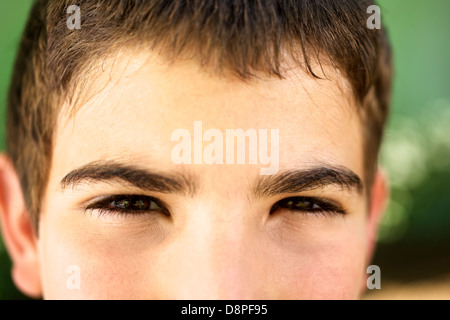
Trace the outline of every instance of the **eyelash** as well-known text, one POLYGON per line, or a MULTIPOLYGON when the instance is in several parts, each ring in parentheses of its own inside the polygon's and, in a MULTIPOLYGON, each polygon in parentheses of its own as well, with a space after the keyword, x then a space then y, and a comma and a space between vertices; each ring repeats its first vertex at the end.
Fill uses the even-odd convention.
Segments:
MULTIPOLYGON (((165 205, 159 200, 150 196, 136 195, 116 195, 112 196, 108 196, 98 201, 87 206, 86 210, 92 211, 96 210, 99 215, 133 215, 146 214, 150 212, 159 212, 169 216, 170 214, 165 205), (113 202, 122 202, 127 200, 129 205, 133 208, 132 209, 118 208, 110 204, 113 202), (150 209, 142 209, 144 205, 150 208, 155 205, 158 208, 150 209)), ((270 214, 279 209, 283 209, 288 210, 294 214, 307 214, 325 216, 345 215, 348 213, 342 207, 333 201, 327 199, 314 197, 304 197, 298 196, 296 197, 290 197, 280 200, 273 205, 270 211, 270 214)))

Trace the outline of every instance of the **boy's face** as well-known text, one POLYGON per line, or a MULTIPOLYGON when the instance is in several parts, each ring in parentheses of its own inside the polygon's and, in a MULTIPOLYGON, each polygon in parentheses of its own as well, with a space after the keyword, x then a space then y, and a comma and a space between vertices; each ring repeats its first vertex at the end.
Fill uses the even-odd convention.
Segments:
POLYGON ((169 66, 155 56, 122 53, 105 65, 89 81, 74 116, 69 115, 69 107, 63 107, 59 117, 55 137, 51 171, 42 208, 36 249, 44 298, 139 298, 224 299, 263 298, 276 299, 357 298, 363 285, 374 230, 364 182, 362 127, 346 81, 331 68, 324 69, 331 80, 317 80, 297 69, 289 72, 284 80, 267 77, 246 82, 230 76, 220 77, 201 71, 194 62, 178 62, 169 66), (226 140, 230 129, 250 130, 244 145, 226 140), (236 158, 239 153, 246 154, 241 164, 236 158))

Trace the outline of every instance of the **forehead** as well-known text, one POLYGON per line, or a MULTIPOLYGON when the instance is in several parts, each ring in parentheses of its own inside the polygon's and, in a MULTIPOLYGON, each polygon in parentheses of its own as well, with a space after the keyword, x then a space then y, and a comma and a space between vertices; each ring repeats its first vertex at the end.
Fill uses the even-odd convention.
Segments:
MULTIPOLYGON (((261 75, 246 81, 227 74, 218 75, 202 68, 192 60, 181 60, 171 63, 154 54, 124 51, 111 58, 100 61, 80 88, 78 104, 63 106, 59 116, 54 145, 53 176, 62 177, 70 170, 96 160, 113 160, 136 161, 143 165, 172 170, 177 170, 171 159, 171 151, 176 143, 170 139, 175 130, 186 129, 194 136, 194 121, 202 121, 203 133, 209 129, 217 129, 225 135, 227 129, 279 130, 279 170, 306 166, 320 162, 346 166, 363 177, 361 126, 348 82, 334 69, 323 64, 327 79, 316 79, 305 73, 299 68, 291 67, 283 79, 261 75), (71 109, 77 110, 71 115, 71 109)), ((191 166, 192 171, 201 169, 191 166)))

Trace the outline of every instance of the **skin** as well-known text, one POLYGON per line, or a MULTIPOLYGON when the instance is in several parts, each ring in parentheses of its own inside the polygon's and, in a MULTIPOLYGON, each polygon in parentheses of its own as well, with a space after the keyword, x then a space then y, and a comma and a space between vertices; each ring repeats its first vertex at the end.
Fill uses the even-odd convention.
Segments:
POLYGON ((34 233, 24 205, 16 173, 6 155, 0 158, 0 208, 3 236, 13 262, 12 276, 17 286, 26 294, 52 299, 321 299, 354 299, 359 297, 367 276, 365 272, 371 256, 378 223, 384 208, 387 190, 383 174, 377 173, 369 200, 364 179, 362 128, 348 83, 334 69, 324 66, 328 79, 314 79, 298 68, 289 68, 285 79, 264 76, 245 82, 228 74, 218 75, 200 68, 195 61, 181 60, 169 65, 163 58, 153 54, 123 50, 106 61, 93 74, 77 106, 64 105, 58 118, 51 169, 40 216, 38 238, 34 233), (203 133, 212 127, 224 133, 226 129, 279 129, 279 174, 292 170, 301 170, 324 166, 346 167, 360 177, 363 185, 362 191, 333 184, 300 192, 289 192, 267 196, 257 196, 252 192, 264 164, 174 164, 170 154, 176 143, 170 139, 173 130, 186 129, 193 135, 194 121, 203 121, 203 133), (107 181, 83 181, 64 187, 60 183, 70 172, 87 164, 107 161, 179 177, 184 176, 196 187, 190 192, 148 192, 121 180, 107 181), (170 216, 157 211, 136 215, 100 214, 98 210, 86 210, 86 206, 105 196, 131 194, 151 196, 166 204, 170 216), (348 213, 293 212, 285 208, 271 209, 279 200, 295 196, 321 198, 337 202, 348 213), (71 290, 67 286, 70 265, 79 269, 80 288, 71 290))

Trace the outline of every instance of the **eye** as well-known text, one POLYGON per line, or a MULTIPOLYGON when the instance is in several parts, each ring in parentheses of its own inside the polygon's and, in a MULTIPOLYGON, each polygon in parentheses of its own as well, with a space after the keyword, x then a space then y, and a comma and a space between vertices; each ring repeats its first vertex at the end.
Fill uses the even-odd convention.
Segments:
POLYGON ((86 209, 89 210, 98 210, 102 214, 116 213, 117 214, 139 214, 151 212, 160 212, 164 214, 168 215, 168 211, 164 205, 158 200, 154 198, 149 196, 137 195, 117 195, 113 196, 109 196, 89 205, 86 209))
POLYGON ((346 211, 339 205, 333 201, 326 199, 311 197, 289 197, 279 201, 273 205, 270 212, 271 214, 277 210, 281 209, 285 209, 290 211, 294 213, 306 213, 330 215, 337 214, 341 214, 345 215, 346 211))

